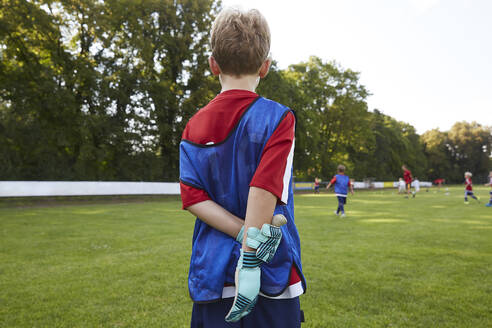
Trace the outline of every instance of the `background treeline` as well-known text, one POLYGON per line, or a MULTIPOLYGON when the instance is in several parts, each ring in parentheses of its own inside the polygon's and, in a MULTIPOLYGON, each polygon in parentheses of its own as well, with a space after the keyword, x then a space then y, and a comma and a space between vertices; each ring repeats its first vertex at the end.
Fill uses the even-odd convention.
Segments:
MULTIPOLYGON (((103 0, 44 1, 0 0, 0 180, 111 180, 134 181, 178 181, 178 146, 183 128, 188 119, 220 91, 218 80, 210 75, 207 64, 209 31, 214 17, 221 5, 218 1, 194 0, 168 1, 158 0, 103 0)), ((309 180, 317 176, 327 179, 332 176, 338 163, 345 163, 350 175, 358 179, 372 177, 381 180, 393 180, 401 176, 401 166, 404 162, 421 180, 443 177, 452 182, 460 182, 464 171, 468 170, 479 176, 485 176, 491 167, 492 129, 475 123, 458 122, 446 133, 434 129, 418 136, 413 126, 396 120, 376 110, 369 111, 366 102, 369 92, 359 81, 359 73, 312 56, 308 61, 280 69, 274 65, 257 90, 260 95, 283 103, 295 110, 298 117, 294 168, 297 180, 309 180)))

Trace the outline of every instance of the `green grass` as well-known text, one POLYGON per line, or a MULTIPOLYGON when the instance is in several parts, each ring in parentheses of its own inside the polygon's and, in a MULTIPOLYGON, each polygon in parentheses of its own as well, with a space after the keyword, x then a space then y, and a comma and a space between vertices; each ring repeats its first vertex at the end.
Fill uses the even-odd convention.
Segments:
MULTIPOLYGON (((492 327, 492 209, 483 206, 488 197, 488 189, 478 187, 475 192, 483 197, 482 204, 463 205, 462 187, 450 188, 450 195, 424 190, 414 199, 405 199, 391 191, 358 192, 347 201, 347 218, 342 219, 332 214, 337 205, 333 194, 310 195, 306 194, 296 195, 296 221, 301 237, 304 272, 308 283, 307 293, 301 297, 301 305, 307 321, 301 327, 492 327)), ((0 327, 189 327, 191 304, 187 289, 187 277, 194 220, 187 212, 180 210, 180 199, 167 197, 160 202, 121 203, 111 202, 105 204, 73 203, 56 206, 18 206, 19 202, 0 206, 0 327)))

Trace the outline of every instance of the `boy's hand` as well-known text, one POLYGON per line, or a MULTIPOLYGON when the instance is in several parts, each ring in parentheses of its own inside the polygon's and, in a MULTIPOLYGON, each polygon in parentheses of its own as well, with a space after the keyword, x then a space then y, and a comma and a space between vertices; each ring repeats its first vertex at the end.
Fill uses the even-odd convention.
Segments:
MULTIPOLYGON (((271 261, 280 243, 282 237, 282 233, 279 227, 287 223, 287 219, 281 214, 276 214, 272 220, 272 224, 264 224, 261 230, 257 228, 251 227, 248 230, 246 245, 256 250, 256 256, 261 260, 265 262, 271 261)), ((244 225, 235 239, 242 244, 244 233, 244 225)))
POLYGON ((280 228, 269 224, 264 224, 261 229, 253 227, 248 228, 247 238, 246 241, 246 245, 256 250, 256 257, 264 262, 270 262, 273 258, 278 247, 281 241, 282 233, 280 228))
POLYGON ((252 311, 257 300, 260 289, 261 279, 261 272, 260 267, 261 261, 256 256, 255 252, 249 252, 241 250, 241 254, 236 269, 235 277, 236 293, 232 307, 224 319, 228 322, 237 322, 243 317, 247 315, 252 311))

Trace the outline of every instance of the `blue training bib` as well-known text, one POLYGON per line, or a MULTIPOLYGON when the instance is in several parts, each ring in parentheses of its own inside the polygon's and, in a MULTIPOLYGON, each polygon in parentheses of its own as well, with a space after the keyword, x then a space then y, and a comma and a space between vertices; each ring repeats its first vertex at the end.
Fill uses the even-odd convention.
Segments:
MULTIPOLYGON (((275 130, 290 109, 273 101, 258 96, 249 107, 228 137, 222 142, 211 145, 196 144, 187 140, 182 140, 180 144, 180 182, 208 192, 210 198, 230 212, 241 218, 245 218, 250 183, 259 164, 264 147, 275 130)), ((194 302, 208 302, 221 299, 224 283, 234 283, 234 274, 241 245, 231 237, 209 226, 197 218, 194 230, 188 282, 190 295, 194 302)), ((292 179, 291 174, 287 205, 276 205, 275 214, 280 213, 286 216, 288 223, 282 227, 283 238, 272 262, 262 265, 261 293, 270 296, 278 296, 288 287, 292 264, 296 267, 305 289, 305 280, 303 276, 300 258, 300 242, 298 232, 294 222, 292 179)))

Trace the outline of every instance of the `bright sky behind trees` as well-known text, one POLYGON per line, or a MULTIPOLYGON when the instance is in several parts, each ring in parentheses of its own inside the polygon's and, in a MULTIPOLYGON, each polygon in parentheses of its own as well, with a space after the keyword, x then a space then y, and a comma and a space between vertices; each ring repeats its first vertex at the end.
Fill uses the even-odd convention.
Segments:
POLYGON ((361 81, 373 94, 367 99, 370 110, 376 108, 386 114, 411 124, 421 133, 433 128, 447 130, 457 121, 476 121, 483 125, 492 125, 492 21, 489 16, 492 11, 492 0, 377 0, 373 1, 357 0, 334 1, 330 0, 285 0, 281 1, 251 0, 223 0, 223 6, 240 4, 243 8, 257 8, 267 17, 272 33, 272 55, 279 63, 280 68, 307 60, 311 54, 327 60, 335 60, 344 67, 361 72, 361 81))

